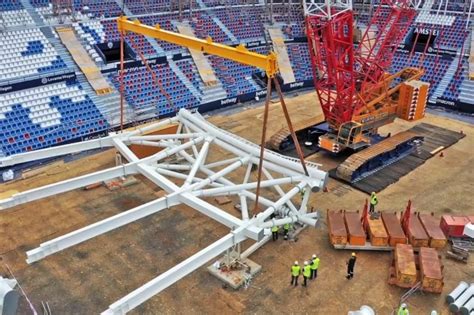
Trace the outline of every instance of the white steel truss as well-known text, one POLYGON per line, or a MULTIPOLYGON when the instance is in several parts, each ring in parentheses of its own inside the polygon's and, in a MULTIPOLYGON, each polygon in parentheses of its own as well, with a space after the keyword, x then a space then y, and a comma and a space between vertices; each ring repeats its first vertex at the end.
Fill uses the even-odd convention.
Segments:
POLYGON ((262 163, 265 178, 260 182, 263 190, 274 189, 278 196, 276 200, 260 195, 257 201, 264 210, 250 215, 248 202, 257 200, 254 191, 258 185, 251 177, 252 168, 259 163, 259 146, 233 134, 220 129, 207 122, 201 115, 181 109, 176 116, 135 130, 111 135, 104 138, 35 151, 0 159, 0 167, 64 155, 92 149, 114 147, 127 160, 125 164, 12 195, 11 197, 0 201, 0 215, 8 215, 7 209, 15 206, 75 189, 106 180, 133 174, 142 174, 166 192, 165 196, 51 240, 27 252, 27 262, 31 264, 53 254, 140 219, 180 204, 185 204, 228 227, 229 234, 165 272, 111 305, 103 314, 125 314, 185 276, 246 239, 252 239, 257 242, 242 255, 247 256, 263 245, 268 238, 272 226, 295 222, 315 226, 318 213, 306 213, 310 193, 325 188, 328 174, 320 169, 318 164, 307 162, 309 176, 305 176, 302 166, 298 160, 265 150, 262 163), (235 195, 240 202, 241 218, 236 217, 200 198, 202 197, 235 195), (158 153, 139 159, 129 148, 130 143, 163 148, 158 153), (177 133, 162 135, 146 135, 169 124, 178 124, 177 133), (219 161, 206 162, 211 156, 216 157, 213 152, 214 147, 233 156, 219 161), (238 184, 227 178, 232 174, 232 179, 244 177, 238 184))

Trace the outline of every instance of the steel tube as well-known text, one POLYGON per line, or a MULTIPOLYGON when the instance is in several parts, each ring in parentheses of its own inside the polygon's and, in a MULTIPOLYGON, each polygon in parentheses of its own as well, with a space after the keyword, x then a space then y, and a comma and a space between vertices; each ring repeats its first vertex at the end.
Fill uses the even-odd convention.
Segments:
POLYGON ((140 135, 144 135, 145 133, 154 131, 159 128, 166 125, 170 125, 175 123, 179 121, 179 117, 175 115, 175 117, 168 118, 161 121, 160 122, 151 124, 126 133, 126 134, 131 136, 140 135))
MULTIPOLYGON (((181 117, 204 130, 208 133, 219 139, 225 140, 225 141, 242 150, 248 154, 252 154, 254 156, 258 156, 259 152, 259 147, 251 142, 247 142, 241 138, 236 136, 232 136, 229 134, 208 123, 198 114, 191 114, 188 110, 181 109, 178 114, 181 117)), ((264 155, 264 159, 293 170, 301 174, 303 171, 302 165, 296 160, 292 160, 282 156, 279 154, 265 150, 264 155)), ((309 167, 308 170, 312 178, 323 182, 324 184, 327 180, 327 173, 318 169, 315 167, 309 167)), ((308 166, 312 166, 308 162, 308 166)))
POLYGON ((186 186, 190 185, 199 168, 203 163, 207 155, 210 144, 211 140, 213 139, 209 139, 204 142, 204 143, 197 157, 195 162, 192 167, 189 174, 185 181, 184 186, 186 186))
POLYGON ((461 281, 457 287, 446 296, 446 302, 449 304, 455 302, 455 301, 469 286, 469 284, 463 281, 461 281))
MULTIPOLYGON (((247 190, 254 189, 258 186, 256 182, 251 182, 253 183, 239 184, 234 186, 230 186, 219 188, 206 189, 201 191, 199 195, 204 196, 212 196, 226 194, 233 194, 231 193, 238 194, 242 190, 247 190)), ((286 177, 284 178, 275 179, 269 180, 261 181, 260 186, 263 187, 270 187, 276 184, 288 184, 301 181, 301 177, 286 177)))
POLYGON ((129 141, 138 141, 142 140, 153 141, 163 140, 172 139, 170 140, 177 139, 182 139, 195 138, 204 135, 197 133, 189 133, 181 134, 178 133, 174 134, 153 135, 135 136, 131 136, 124 139, 124 140, 129 141))
POLYGON ((464 305, 474 294, 474 286, 472 283, 454 302, 449 305, 449 310, 454 313, 456 313, 460 311, 460 307, 464 305))

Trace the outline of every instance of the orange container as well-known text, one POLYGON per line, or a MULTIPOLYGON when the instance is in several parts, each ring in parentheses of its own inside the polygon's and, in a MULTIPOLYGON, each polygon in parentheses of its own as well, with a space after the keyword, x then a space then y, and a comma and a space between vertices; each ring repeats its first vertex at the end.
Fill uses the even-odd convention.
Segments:
POLYGON ((382 219, 378 218, 380 219, 369 219, 368 222, 368 232, 371 243, 374 246, 388 246, 388 235, 385 229, 382 219))
POLYGON ((329 233, 330 240, 331 244, 336 245, 343 245, 347 244, 347 237, 348 239, 347 231, 345 225, 344 219, 344 215, 342 211, 338 212, 327 210, 327 218, 329 233))
POLYGON ((396 214, 397 213, 392 213, 382 212, 382 219, 389 238, 389 245, 394 247, 398 244, 407 244, 407 238, 401 226, 400 221, 396 214))
POLYGON ((364 246, 366 243, 366 235, 362 226, 359 212, 344 212, 345 220, 345 225, 348 233, 349 243, 351 245, 357 245, 364 246))

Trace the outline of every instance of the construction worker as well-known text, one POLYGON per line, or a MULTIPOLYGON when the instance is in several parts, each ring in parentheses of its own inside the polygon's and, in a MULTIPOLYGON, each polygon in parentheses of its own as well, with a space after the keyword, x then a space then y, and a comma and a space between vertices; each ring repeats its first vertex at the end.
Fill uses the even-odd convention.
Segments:
POLYGON ((300 191, 300 195, 303 200, 306 190, 305 189, 301 189, 300 191))
POLYGON ((289 233, 290 225, 291 224, 288 223, 284 224, 283 228, 284 230, 284 239, 287 240, 288 238, 289 233))
POLYGON ((274 242, 275 241, 278 240, 279 226, 275 225, 273 226, 272 226, 271 230, 272 234, 272 238, 274 242))
POLYGON ((307 260, 306 262, 305 260, 304 264, 303 273, 304 281, 303 286, 307 287, 307 281, 311 276, 311 268, 307 260))
POLYGON ((398 315, 409 315, 409 312, 407 308, 407 304, 403 303, 402 303, 399 308, 397 314, 398 315))
POLYGON ((317 277, 317 272, 319 267, 320 261, 319 256, 318 258, 316 254, 313 254, 312 257, 310 266, 311 268, 311 279, 316 279, 317 277))
POLYGON ((373 192, 371 193, 370 202, 370 207, 369 214, 372 216, 375 212, 375 207, 378 203, 378 200, 376 195, 375 192, 373 192))
POLYGON ((354 269, 356 261, 356 253, 353 252, 350 259, 348 260, 346 264, 347 264, 347 274, 346 278, 348 279, 352 279, 354 274, 354 269))
POLYGON ((289 284, 296 286, 298 285, 298 279, 301 272, 301 268, 298 263, 298 261, 295 261, 293 266, 291 268, 291 283, 289 284))

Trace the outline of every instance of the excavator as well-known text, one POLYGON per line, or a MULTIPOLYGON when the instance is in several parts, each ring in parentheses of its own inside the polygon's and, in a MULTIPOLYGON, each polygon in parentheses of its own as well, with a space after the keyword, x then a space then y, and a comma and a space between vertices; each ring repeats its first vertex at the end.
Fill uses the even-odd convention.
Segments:
MULTIPOLYGON (((421 119, 424 115, 429 84, 418 80, 425 74, 423 69, 411 67, 392 74, 388 74, 395 52, 407 33, 416 13, 409 0, 381 0, 360 40, 355 43, 354 18, 351 1, 330 1, 310 0, 305 9, 307 35, 316 91, 324 116, 312 117, 296 125, 296 133, 310 143, 318 143, 318 148, 337 154, 345 149, 354 152, 336 168, 337 177, 351 183, 355 182, 412 152, 423 138, 408 131, 391 136, 383 137, 378 134, 378 128, 391 123, 397 118, 412 121, 421 119)), ((276 151, 283 152, 294 145, 287 128, 283 128, 270 138, 267 146, 276 151)))

